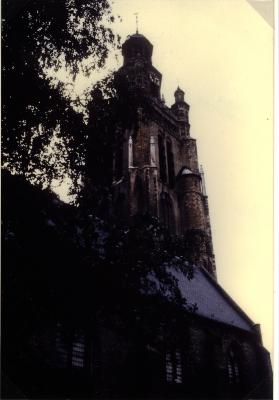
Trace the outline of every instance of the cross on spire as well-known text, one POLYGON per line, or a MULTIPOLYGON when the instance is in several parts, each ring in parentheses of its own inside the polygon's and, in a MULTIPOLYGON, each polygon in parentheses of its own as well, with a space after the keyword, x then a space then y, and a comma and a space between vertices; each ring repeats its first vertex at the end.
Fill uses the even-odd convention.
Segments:
POLYGON ((134 13, 134 14, 136 17, 136 32, 138 35, 138 12, 134 13))

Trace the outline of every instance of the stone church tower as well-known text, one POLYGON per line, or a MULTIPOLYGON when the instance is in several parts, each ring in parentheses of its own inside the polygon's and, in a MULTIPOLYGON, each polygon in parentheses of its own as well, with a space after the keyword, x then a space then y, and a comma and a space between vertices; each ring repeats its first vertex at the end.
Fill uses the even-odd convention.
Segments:
POLYGON ((196 249, 198 256, 197 263, 202 265, 215 279, 216 274, 207 198, 202 170, 198 163, 196 140, 190 135, 189 112, 190 107, 185 100, 185 93, 178 87, 174 94, 175 101, 171 108, 167 107, 160 91, 162 75, 152 64, 152 55, 153 45, 142 35, 137 33, 128 37, 122 47, 122 52, 124 59, 124 64, 117 73, 125 83, 127 88, 127 93, 137 110, 137 124, 123 132, 123 140, 115 154, 114 161, 114 171, 115 205, 119 212, 125 214, 129 219, 138 214, 148 214, 158 218, 167 232, 173 235, 183 235, 190 238, 196 249))
MULTIPOLYGON (((269 352, 264 348, 259 325, 254 323, 217 282, 216 277, 207 199, 202 171, 198 164, 196 140, 190 136, 189 109, 183 90, 176 88, 174 105, 167 107, 160 93, 162 75, 151 65, 152 45, 144 36, 137 33, 129 37, 123 45, 124 64, 117 73, 119 94, 108 100, 101 96, 96 101, 96 113, 92 119, 92 135, 88 142, 88 188, 85 184, 85 203, 88 208, 71 206, 12 175, 4 177, 5 240, 5 262, 4 289, 5 319, 3 371, 7 377, 8 398, 135 399, 272 399, 272 371, 269 352), (134 262, 134 245, 129 253, 119 240, 128 225, 138 221, 145 213, 161 221, 166 242, 171 234, 183 237, 185 253, 192 247, 197 258, 187 258, 192 271, 190 276, 170 262, 149 267, 149 246, 141 264, 134 262), (94 200, 102 218, 95 218, 92 212, 94 200), (110 215, 103 225, 102 211, 110 215), (182 302, 177 303, 174 298, 179 292, 182 302), (169 296, 170 284, 176 290, 169 296), (110 188, 113 179, 113 202, 110 188)), ((131 235, 127 242, 128 246, 135 236, 131 235)), ((153 251, 153 259, 159 255, 153 251)))

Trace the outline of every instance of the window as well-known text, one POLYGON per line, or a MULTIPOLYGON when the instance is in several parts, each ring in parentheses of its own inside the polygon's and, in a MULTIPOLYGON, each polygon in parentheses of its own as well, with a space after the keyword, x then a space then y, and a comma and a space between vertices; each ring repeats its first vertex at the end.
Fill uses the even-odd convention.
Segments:
POLYGON ((66 367, 75 368, 84 368, 85 346, 85 339, 84 334, 67 335, 63 329, 61 324, 57 324, 56 341, 55 343, 56 347, 58 366, 62 368, 68 368, 66 367))
POLYGON ((167 179, 166 162, 165 148, 163 136, 159 135, 158 138, 159 157, 159 163, 160 173, 160 177, 163 183, 166 183, 167 179))
POLYGON ((227 366, 228 381, 230 385, 237 385, 240 383, 240 379, 239 364, 236 358, 235 352, 231 349, 230 349, 228 357, 227 366))
POLYGON ((85 350, 84 335, 80 335, 75 337, 72 343, 72 354, 71 361, 72 367, 81 368, 85 367, 84 366, 84 356, 85 350))
POLYGON ((163 183, 168 183, 171 188, 173 188, 175 184, 175 178, 174 161, 174 157, 172 149, 172 145, 171 141, 167 138, 166 145, 165 147, 165 140, 162 135, 158 135, 159 160, 160 172, 160 177, 163 183))
POLYGON ((167 232, 171 233, 175 231, 174 220, 173 206, 172 203, 170 196, 166 192, 162 192, 160 196, 160 220, 162 224, 167 232))
POLYGON ((181 352, 177 349, 173 350, 175 351, 167 351, 166 354, 166 381, 169 383, 181 384, 182 382, 182 371, 181 352))
POLYGON ((172 150, 172 145, 170 141, 168 139, 167 144, 167 154, 168 172, 168 181, 171 188, 173 188, 175 183, 175 179, 174 164, 174 158, 172 150))

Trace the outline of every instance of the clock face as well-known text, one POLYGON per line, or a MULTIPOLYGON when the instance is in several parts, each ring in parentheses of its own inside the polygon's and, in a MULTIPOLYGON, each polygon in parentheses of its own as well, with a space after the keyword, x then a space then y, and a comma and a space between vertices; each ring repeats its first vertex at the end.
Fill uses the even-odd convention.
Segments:
POLYGON ((160 85, 160 80, 156 74, 152 73, 150 73, 150 80, 157 85, 160 85))

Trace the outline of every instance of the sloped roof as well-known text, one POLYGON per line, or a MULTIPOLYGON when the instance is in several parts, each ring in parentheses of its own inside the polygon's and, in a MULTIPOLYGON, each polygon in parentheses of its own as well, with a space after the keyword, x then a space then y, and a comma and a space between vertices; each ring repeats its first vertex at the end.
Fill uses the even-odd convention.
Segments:
POLYGON ((189 169, 185 167, 186 168, 183 168, 182 172, 181 170, 181 175, 186 175, 193 174, 193 172, 189 169))
POLYGON ((173 275, 177 278, 179 287, 184 298, 191 304, 196 303, 198 308, 196 314, 220 322, 251 332, 255 332, 253 328, 254 324, 253 322, 221 287, 203 268, 194 267, 193 279, 189 280, 183 273, 177 270, 172 270, 173 275))

